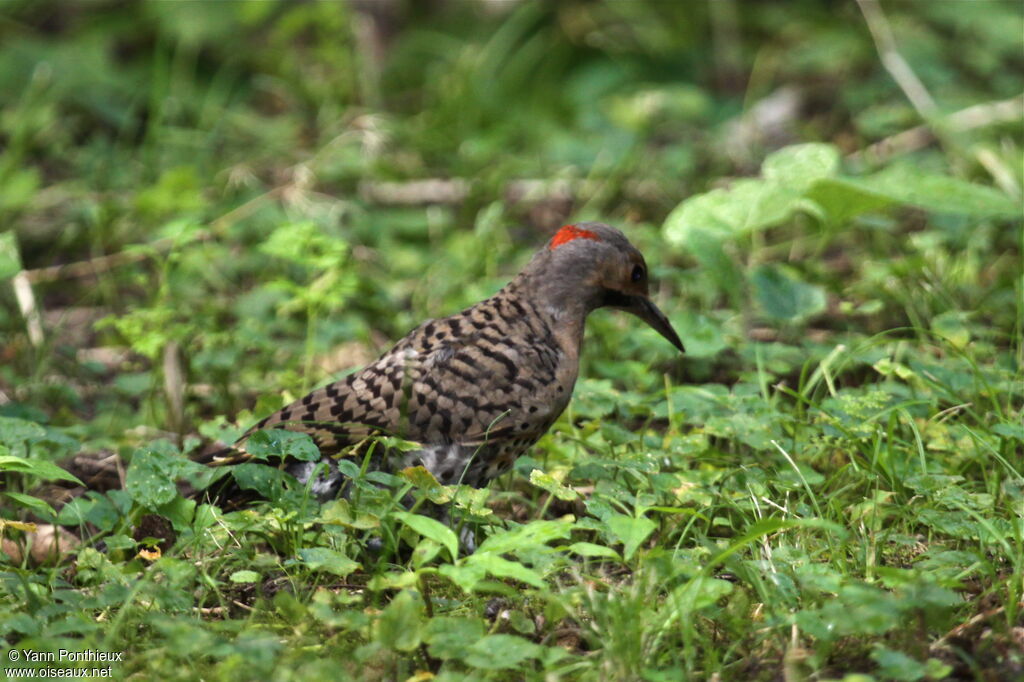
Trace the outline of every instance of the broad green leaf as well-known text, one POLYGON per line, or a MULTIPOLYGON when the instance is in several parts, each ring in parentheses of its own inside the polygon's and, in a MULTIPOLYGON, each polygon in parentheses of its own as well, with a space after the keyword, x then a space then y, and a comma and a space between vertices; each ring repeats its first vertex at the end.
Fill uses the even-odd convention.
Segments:
POLYGON ((673 318, 673 325, 680 337, 686 350, 687 357, 694 358, 712 357, 727 348, 725 338, 718 323, 704 315, 687 312, 673 318))
POLYGON ((421 597, 418 593, 411 590, 402 590, 387 606, 377 621, 376 627, 377 637, 383 646, 400 651, 411 651, 419 645, 425 630, 423 620, 424 605, 421 597))
POLYGON ((193 468, 201 466, 191 461, 176 451, 174 447, 165 442, 159 442, 137 450, 133 455, 126 476, 125 487, 134 500, 145 506, 154 509, 171 501, 177 494, 176 481, 193 468))
POLYGON ((457 585, 465 592, 470 593, 478 582, 482 580, 486 577, 486 568, 479 564, 472 564, 468 563, 459 565, 451 564, 443 564, 438 568, 438 572, 449 579, 457 585))
POLYGON ((157 510, 158 513, 168 519, 171 523, 175 531, 182 532, 191 527, 196 507, 196 502, 191 499, 187 499, 177 494, 172 500, 160 506, 157 510))
POLYGON ((422 491, 430 501, 436 504, 445 504, 451 501, 453 495, 451 487, 441 485, 429 470, 422 466, 406 467, 399 472, 399 476, 411 483, 418 489, 422 491))
POLYGON ((901 652, 889 649, 881 644, 877 644, 870 656, 879 666, 879 672, 887 679, 903 682, 915 682, 925 677, 927 673, 925 665, 901 652))
POLYGON ((894 200, 857 183, 853 178, 824 178, 817 181, 805 191, 805 197, 819 205, 833 223, 841 223, 853 217, 881 209, 892 204, 894 200))
POLYGON ((630 559, 639 547, 651 534, 658 525, 645 517, 632 517, 619 514, 606 519, 605 523, 610 531, 624 546, 623 556, 626 560, 630 559))
POLYGON ((563 485, 551 475, 544 472, 538 469, 533 469, 530 474, 530 483, 550 493, 560 500, 570 501, 578 498, 578 493, 574 490, 563 485))
POLYGON ((818 143, 807 143, 786 147, 769 155, 762 164, 762 173, 765 179, 776 182, 796 192, 804 192, 817 180, 835 175, 838 169, 840 157, 838 149, 833 145, 818 143))
POLYGON ((568 550, 578 555, 586 557, 604 557, 621 560, 621 556, 612 548, 587 542, 577 542, 568 546, 568 550))
POLYGON ((452 561, 458 559, 458 539, 456 535, 449 527, 434 519, 425 516, 404 512, 394 512, 394 516, 410 528, 422 536, 438 542, 448 550, 452 561))
POLYGON ((515 667, 523 661, 541 654, 544 648, 518 636, 505 634, 494 634, 485 636, 469 647, 469 652, 462 658, 463 662, 472 667, 489 670, 501 670, 515 667))
POLYGON ((245 451, 257 459, 266 460, 271 457, 280 458, 288 457, 302 461, 317 461, 322 457, 310 434, 278 429, 256 431, 245 442, 245 451))
POLYGON ((412 555, 413 565, 418 569, 430 563, 439 554, 442 547, 440 544, 428 538, 423 538, 415 547, 412 555))
POLYGON ((476 553, 466 558, 466 565, 483 568, 490 574, 497 577, 515 579, 533 586, 540 588, 545 586, 543 577, 535 571, 517 562, 505 559, 497 554, 489 553, 476 553))
POLYGON ((298 553, 305 564, 314 570, 323 570, 343 578, 361 567, 359 563, 354 561, 343 554, 329 548, 317 547, 299 549, 298 553))
POLYGON ((826 303, 824 290, 818 286, 808 284, 799 279, 793 271, 772 265, 762 265, 753 272, 751 279, 757 300, 765 312, 771 317, 778 320, 795 321, 811 316, 824 310, 826 303))
POLYGON ((32 475, 45 480, 64 480, 73 482, 79 485, 86 485, 74 475, 49 461, 29 459, 7 455, 0 455, 0 472, 10 471, 32 475))
POLYGON ((329 525, 338 525, 357 530, 362 530, 380 527, 380 518, 370 513, 361 511, 353 515, 349 502, 344 497, 324 503, 321 507, 320 515, 317 522, 329 525))
POLYGON ((929 211, 988 217, 1022 217, 1022 207, 1005 194, 991 187, 975 184, 949 176, 928 173, 910 165, 899 165, 887 168, 867 177, 846 180, 870 192, 887 197, 897 202, 916 206, 929 211))
POLYGON ((15 451, 26 443, 43 438, 46 433, 46 429, 38 423, 16 418, 0 416, 0 443, 7 446, 15 451))
POLYGON ((666 239, 671 243, 684 247, 696 254, 699 246, 697 234, 707 235, 703 240, 706 245, 708 236, 718 242, 784 222, 805 202, 800 193, 775 181, 747 178, 735 181, 728 189, 718 189, 686 199, 667 216, 663 229, 666 239))
POLYGON ((470 648, 486 634, 484 624, 480 619, 442 616, 437 616, 429 621, 423 634, 423 641, 429 645, 429 653, 433 656, 442 660, 455 659, 461 659, 470 652, 470 648))
POLYGON ((18 504, 33 511, 35 513, 46 519, 51 519, 56 516, 56 511, 44 500, 25 494, 13 492, 8 492, 3 494, 18 504))
POLYGON ((554 520, 550 521, 535 521, 488 537, 477 549, 477 554, 490 552, 501 554, 545 544, 553 539, 562 539, 568 537, 573 526, 573 522, 566 520, 554 520))
POLYGON ((260 495, 268 499, 274 499, 280 496, 284 490, 286 481, 290 477, 283 471, 272 466, 255 462, 245 462, 231 467, 231 473, 238 485, 243 489, 256 491, 260 495))
POLYGON ((954 347, 961 350, 967 347, 971 339, 971 332, 964 323, 967 314, 957 311, 947 311, 938 315, 931 320, 931 327, 934 332, 946 340, 954 347))
POLYGON ((241 570, 233 572, 229 577, 229 580, 234 583, 258 583, 261 577, 259 573, 251 570, 241 570))
POLYGON ((740 307, 744 284, 744 277, 734 259, 725 252, 724 241, 728 238, 699 227, 694 227, 688 231, 684 247, 698 262, 706 274, 713 280, 717 287, 728 294, 734 306, 740 307))
POLYGON ((672 592, 672 596, 677 607, 685 612, 689 612, 701 609, 714 604, 721 598, 733 592, 733 584, 728 581, 699 575, 681 585, 672 592))

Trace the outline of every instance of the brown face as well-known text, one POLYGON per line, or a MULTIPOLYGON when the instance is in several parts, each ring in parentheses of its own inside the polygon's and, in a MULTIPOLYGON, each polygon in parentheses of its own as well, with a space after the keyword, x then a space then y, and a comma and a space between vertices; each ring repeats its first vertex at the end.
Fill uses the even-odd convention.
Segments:
POLYGON ((626 311, 639 317, 681 351, 684 350, 680 339, 668 319, 649 298, 649 287, 646 263, 639 252, 632 250, 621 257, 618 262, 605 269, 600 284, 605 290, 605 305, 626 311))

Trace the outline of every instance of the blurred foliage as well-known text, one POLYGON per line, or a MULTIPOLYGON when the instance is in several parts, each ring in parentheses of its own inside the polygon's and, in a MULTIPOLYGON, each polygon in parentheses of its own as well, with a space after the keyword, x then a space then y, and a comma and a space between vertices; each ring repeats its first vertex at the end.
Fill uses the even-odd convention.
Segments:
MULTIPOLYGON (((703 679, 865 679, 1011 679, 1024 671, 1019 645, 1024 584, 1024 327, 1021 252, 1024 122, 1024 12, 1015 1, 881 3, 895 45, 937 106, 925 122, 884 67, 857 3, 802 0, 787 3, 591 1, 158 2, 7 0, 0 10, 0 536, 20 541, 31 522, 56 523, 85 537, 71 565, 41 566, 0 552, 0 635, 11 649, 126 650, 115 675, 202 679, 342 677, 404 679, 430 669, 438 678, 703 679), (205 440, 230 441, 258 417, 372 358, 426 317, 447 315, 495 292, 559 224, 591 218, 621 226, 648 257, 657 297, 688 347, 682 359, 658 335, 611 311, 593 314, 573 404, 551 432, 488 491, 441 485, 424 471, 369 475, 345 460, 354 496, 318 506, 294 479, 260 463, 235 468, 235 481, 271 500, 232 513, 182 497, 173 480, 204 486, 214 474, 187 459, 205 440), (40 484, 78 485, 58 461, 117 452, 128 462, 123 488, 56 498, 40 484), (170 546, 144 531, 147 514, 166 520, 178 537, 170 546), (427 503, 451 503, 452 528, 414 512, 427 503), (36 312, 45 334, 37 347, 25 327, 36 312), (467 556, 458 535, 473 530, 483 542, 467 556)), ((260 448, 310 458, 308 445, 268 431, 260 448)))

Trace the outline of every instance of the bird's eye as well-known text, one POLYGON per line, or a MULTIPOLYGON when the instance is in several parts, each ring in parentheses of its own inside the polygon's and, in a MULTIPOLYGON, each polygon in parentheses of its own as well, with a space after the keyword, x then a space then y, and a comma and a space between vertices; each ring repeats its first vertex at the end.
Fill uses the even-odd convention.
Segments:
POLYGON ((635 265, 632 271, 631 278, 632 282, 638 282, 642 281, 645 275, 645 271, 643 266, 639 265, 635 265))

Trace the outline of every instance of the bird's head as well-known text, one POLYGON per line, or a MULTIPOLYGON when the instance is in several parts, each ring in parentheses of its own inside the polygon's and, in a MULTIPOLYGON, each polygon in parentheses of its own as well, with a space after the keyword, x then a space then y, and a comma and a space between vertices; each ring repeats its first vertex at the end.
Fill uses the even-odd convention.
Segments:
POLYGON ((642 255, 619 230, 601 223, 584 222, 562 227, 533 259, 525 272, 552 308, 580 304, 584 315, 599 307, 611 307, 634 314, 682 351, 682 343, 667 318, 650 299, 647 266, 642 255))

